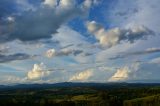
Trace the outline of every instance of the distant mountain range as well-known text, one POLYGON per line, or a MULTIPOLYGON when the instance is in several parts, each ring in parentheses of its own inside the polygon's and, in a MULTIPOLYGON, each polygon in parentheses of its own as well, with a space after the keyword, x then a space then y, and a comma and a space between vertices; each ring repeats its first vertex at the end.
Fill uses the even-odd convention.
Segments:
POLYGON ((93 87, 101 89, 105 88, 106 90, 106 88, 109 89, 129 87, 141 87, 156 86, 160 86, 160 83, 124 83, 126 82, 118 83, 88 83, 76 82, 78 83, 72 82, 62 82, 62 83, 46 84, 23 84, 11 85, 13 86, 9 85, 0 85, 0 90, 7 89, 39 89, 54 88, 73 87, 93 87))

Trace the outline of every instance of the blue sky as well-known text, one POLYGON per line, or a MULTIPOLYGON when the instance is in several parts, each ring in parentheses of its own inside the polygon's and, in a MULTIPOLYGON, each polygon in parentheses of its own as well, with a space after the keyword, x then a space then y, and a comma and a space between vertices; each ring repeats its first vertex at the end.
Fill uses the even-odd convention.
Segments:
POLYGON ((160 27, 159 10, 160 12, 159 0, 133 0, 135 1, 127 0, 35 0, 34 2, 31 0, 1 0, 0 3, 0 84, 4 84, 39 83, 73 82, 149 82, 156 82, 160 81, 159 75, 160 63, 160 46, 159 42, 160 38, 159 31, 160 27))

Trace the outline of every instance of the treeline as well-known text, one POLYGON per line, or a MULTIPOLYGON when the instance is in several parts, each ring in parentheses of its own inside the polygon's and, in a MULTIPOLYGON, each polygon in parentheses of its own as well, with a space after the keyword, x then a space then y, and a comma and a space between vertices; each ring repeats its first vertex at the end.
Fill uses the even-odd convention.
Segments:
POLYGON ((21 89, 19 90, 13 90, 8 91, 8 90, 0 92, 0 106, 160 106, 160 87, 131 87, 112 89, 104 89, 89 87, 74 87, 72 88, 56 88, 36 90, 30 90, 32 89, 26 90, 21 89), (153 95, 157 95, 158 96, 153 96, 153 95))
POLYGON ((58 102, 53 100, 53 101, 48 100, 32 101, 33 102, 29 101, 16 101, 8 100, 10 101, 5 101, 1 102, 3 101, 0 102, 0 106, 117 106, 119 105, 115 104, 115 102, 110 103, 107 101, 102 100, 100 101, 98 100, 97 102, 96 100, 94 101, 95 100, 89 101, 85 100, 75 101, 60 101, 58 102))
POLYGON ((74 96, 67 100, 66 95, 64 98, 66 99, 62 100, 48 99, 27 98, 23 99, 17 98, 16 97, 11 99, 11 98, 1 100, 0 102, 0 106, 160 106, 160 95, 152 96, 141 98, 139 98, 131 100, 122 100, 124 99, 116 96, 110 95, 108 93, 104 92, 99 92, 101 93, 90 95, 83 95, 83 98, 79 98, 79 100, 71 99, 75 97, 76 96, 74 96))

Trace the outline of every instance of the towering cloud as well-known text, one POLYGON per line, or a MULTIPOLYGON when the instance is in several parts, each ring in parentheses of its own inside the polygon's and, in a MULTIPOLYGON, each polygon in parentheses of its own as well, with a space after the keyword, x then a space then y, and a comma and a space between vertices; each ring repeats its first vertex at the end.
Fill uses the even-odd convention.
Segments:
POLYGON ((121 81, 128 82, 149 82, 147 83, 153 82, 151 83, 155 82, 159 82, 159 72, 160 74, 159 70, 160 66, 158 61, 154 61, 154 59, 150 62, 138 62, 132 63, 132 64, 119 69, 113 74, 115 75, 111 76, 112 77, 107 80, 110 82, 117 82, 121 81))
POLYGON ((40 79, 44 77, 49 75, 50 73, 51 72, 47 71, 43 63, 39 64, 34 64, 33 69, 32 70, 28 72, 27 77, 29 80, 33 80, 40 79))
POLYGON ((128 67, 123 67, 125 68, 118 69, 117 71, 108 81, 112 82, 119 81, 126 81, 124 80, 128 79, 129 75, 129 71, 128 67))
POLYGON ((111 47, 118 44, 119 43, 123 41, 127 41, 131 43, 132 43, 137 40, 140 39, 145 39, 148 35, 152 35, 153 33, 152 31, 147 28, 143 26, 136 26, 126 29, 125 27, 124 29, 120 28, 114 28, 107 30, 100 24, 95 22, 96 21, 90 21, 92 22, 87 22, 86 26, 89 32, 94 35, 99 42, 102 46, 111 47))
POLYGON ((85 70, 87 71, 83 71, 79 73, 78 73, 70 78, 69 81, 87 81, 93 74, 92 70, 85 70))

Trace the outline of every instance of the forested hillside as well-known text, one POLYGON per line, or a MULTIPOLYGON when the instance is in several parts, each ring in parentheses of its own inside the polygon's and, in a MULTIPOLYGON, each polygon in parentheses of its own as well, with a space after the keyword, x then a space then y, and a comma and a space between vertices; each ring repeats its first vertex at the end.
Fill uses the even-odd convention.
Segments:
POLYGON ((46 84, 38 85, 20 85, 8 87, 2 86, 4 87, 0 87, 0 106, 160 106, 160 85, 158 84, 125 84, 127 83, 111 84, 85 83, 61 83, 63 84, 45 85, 46 84))

